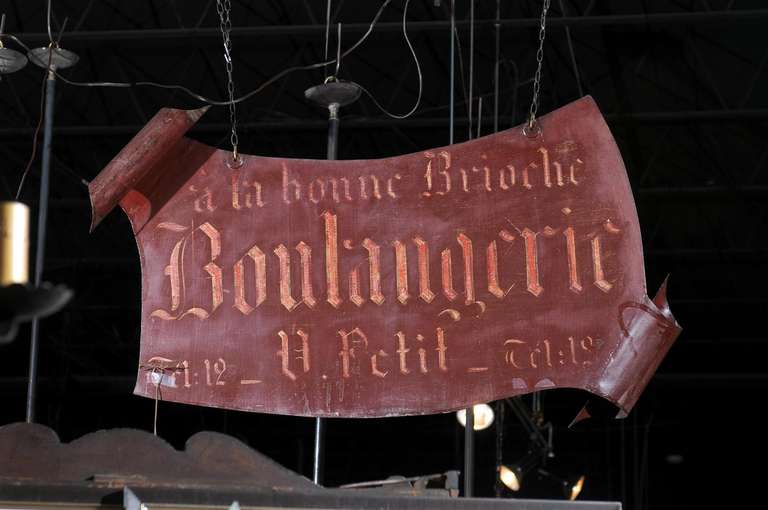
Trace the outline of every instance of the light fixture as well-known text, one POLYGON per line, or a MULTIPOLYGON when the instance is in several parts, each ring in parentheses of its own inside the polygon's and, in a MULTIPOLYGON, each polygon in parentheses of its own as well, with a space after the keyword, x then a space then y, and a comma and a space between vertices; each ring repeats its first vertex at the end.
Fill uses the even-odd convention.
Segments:
POLYGON ((19 323, 31 320, 36 317, 43 317, 58 311, 72 298, 72 291, 63 286, 54 286, 44 283, 38 286, 31 286, 28 281, 29 217, 29 208, 23 203, 12 201, 0 201, 0 285, 0 345, 10 342, 15 338, 19 323))
POLYGON ((550 472, 543 469, 539 469, 538 472, 542 477, 550 479, 562 487, 563 493, 566 499, 573 501, 577 499, 583 488, 586 476, 582 475, 577 478, 570 477, 567 479, 562 478, 550 472))
POLYGON ((586 476, 582 475, 574 482, 565 487, 567 492, 566 495, 570 501, 576 500, 583 488, 585 477, 586 476))
POLYGON ((17 71, 23 68, 27 63, 27 57, 21 53, 13 49, 4 47, 2 37, 4 33, 5 21, 5 13, 0 18, 0 74, 9 74, 17 71))
POLYGON ((24 285, 28 283, 28 261, 30 212, 28 206, 20 202, 12 201, 0 201, 0 231, 2 235, 0 239, 0 287, 16 284, 24 285))
POLYGON ((56 70, 64 69, 75 65, 79 59, 78 55, 68 50, 59 47, 57 43, 44 47, 34 48, 29 51, 27 56, 32 63, 42 68, 56 70))
POLYGON ((502 483, 511 490, 516 492, 520 490, 521 485, 522 475, 519 471, 514 465, 512 468, 502 465, 499 470, 499 476, 502 483))
MULTIPOLYGON (((478 431, 486 429, 491 426, 494 420, 494 413, 492 408, 487 404, 484 403, 480 404, 473 405, 474 423, 473 430, 478 431)), ((462 409, 456 412, 457 419, 461 426, 466 427, 466 409, 462 409)))
POLYGON ((52 15, 51 0, 47 1, 47 32, 50 43, 46 46, 28 50, 27 56, 32 63, 44 69, 48 70, 50 79, 56 70, 65 69, 73 66, 78 62, 79 58, 77 54, 59 47, 59 42, 67 24, 69 18, 65 18, 60 28, 59 34, 54 39, 51 29, 51 21, 52 15))
POLYGON ((530 450, 519 462, 510 466, 499 465, 499 478, 502 483, 511 490, 516 492, 521 489, 524 476, 532 469, 542 462, 544 453, 540 451, 530 450))
POLYGON ((0 41, 0 74, 9 74, 17 71, 23 68, 27 62, 27 58, 21 53, 10 48, 3 47, 2 41, 0 41))

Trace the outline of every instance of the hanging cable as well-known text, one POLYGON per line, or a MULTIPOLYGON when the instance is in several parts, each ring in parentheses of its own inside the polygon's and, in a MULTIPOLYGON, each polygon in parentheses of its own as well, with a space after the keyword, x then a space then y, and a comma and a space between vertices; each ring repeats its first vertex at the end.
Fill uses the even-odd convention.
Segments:
POLYGON ((410 117, 418 108, 420 104, 423 90, 423 78, 419 60, 410 40, 407 31, 407 16, 410 0, 406 0, 403 11, 402 24, 402 29, 404 38, 413 58, 418 74, 418 94, 417 99, 413 107, 406 114, 395 114, 389 111, 383 106, 379 102, 366 88, 358 84, 363 92, 367 95, 379 110, 386 115, 392 118, 401 120, 410 117))
MULTIPOLYGON (((37 153, 38 137, 43 121, 47 91, 46 83, 51 73, 56 74, 52 62, 53 55, 54 51, 58 46, 68 21, 68 17, 65 18, 57 37, 55 41, 52 35, 51 28, 51 23, 52 9, 51 0, 47 1, 47 30, 49 38, 49 46, 48 57, 45 71, 43 77, 41 88, 41 95, 38 120, 33 134, 32 147, 30 156, 20 179, 14 200, 19 200, 27 177, 28 176, 37 153)), ((31 50, 14 36, 10 34, 5 34, 4 37, 9 37, 22 46, 29 54, 31 50)))
POLYGON ((39 132, 42 125, 44 114, 44 108, 46 92, 47 73, 43 75, 41 90, 41 95, 38 119, 33 135, 32 146, 31 153, 21 177, 15 196, 15 200, 19 200, 24 184, 29 173, 36 156, 37 150, 39 132))
POLYGON ((450 54, 449 73, 450 77, 449 94, 449 144, 453 146, 454 140, 455 101, 455 48, 456 44, 455 31, 455 4, 454 0, 450 0, 450 29, 451 33, 450 42, 450 54))
POLYGON ((498 131, 499 109, 499 85, 500 49, 500 35, 501 31, 500 16, 500 0, 496 0, 496 9, 494 25, 495 44, 494 67, 494 133, 498 131))
POLYGON ((334 75, 325 78, 326 83, 332 79, 334 80, 338 80, 339 71, 342 59, 341 49, 342 31, 342 24, 338 22, 337 27, 337 52, 334 75))
MULTIPOLYGON (((224 101, 212 99, 197 93, 182 85, 174 84, 164 84, 148 81, 126 82, 80 82, 68 79, 62 76, 55 70, 51 71, 63 82, 73 86, 88 87, 112 87, 116 88, 141 87, 153 87, 168 90, 178 90, 198 101, 214 106, 228 106, 233 103, 237 104, 247 100, 258 94, 267 87, 287 75, 297 71, 314 70, 336 63, 336 58, 326 61, 300 66, 295 66, 287 68, 274 75, 255 89, 231 101, 229 100, 224 101)), ((392 0, 385 0, 370 23, 365 33, 348 49, 341 54, 342 59, 356 50, 371 34, 386 7, 390 4, 392 0)), ((11 34, 4 34, 1 36, 12 40, 28 51, 30 48, 23 43, 19 38, 11 34)), ((415 55, 411 46, 411 52, 415 55)))
POLYGON ((473 96, 474 74, 474 54, 475 24, 475 0, 470 0, 470 32, 469 55, 469 70, 468 77, 469 87, 468 112, 468 139, 472 139, 473 117, 473 96))
MULTIPOLYGON (((574 75, 579 95, 579 97, 583 97, 584 94, 581 82, 579 69, 576 60, 575 52, 573 44, 569 25, 565 24, 566 39, 573 70, 574 75)), ((562 18, 566 16, 565 6, 563 0, 559 0, 562 18)))
POLYGON ((324 60, 328 60, 329 43, 330 31, 331 7, 331 0, 327 0, 326 11, 326 20, 325 39, 325 43, 324 60))
POLYGON ((544 43, 546 32, 546 17, 550 4, 550 0, 543 0, 542 12, 540 17, 539 38, 539 46, 536 54, 537 68, 534 77, 532 100, 530 106, 528 119, 523 129, 524 135, 534 138, 540 134, 541 129, 536 120, 536 116, 539 104, 539 98, 540 86, 543 63, 544 47, 544 43))
POLYGON ((52 35, 51 26, 52 6, 51 4, 52 0, 48 0, 47 5, 47 16, 46 20, 47 32, 49 39, 49 44, 53 45, 54 41, 52 35))

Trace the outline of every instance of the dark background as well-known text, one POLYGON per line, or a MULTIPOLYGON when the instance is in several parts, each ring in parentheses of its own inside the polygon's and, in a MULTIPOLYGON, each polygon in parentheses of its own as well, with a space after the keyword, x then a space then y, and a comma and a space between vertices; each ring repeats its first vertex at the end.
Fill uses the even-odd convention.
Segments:
MULTIPOLYGON (((622 500, 627 508, 708 508, 735 501, 763 501, 749 466, 764 464, 766 383, 766 237, 768 82, 768 7, 760 1, 553 0, 550 12, 542 84, 541 113, 581 96, 565 33, 569 26, 582 91, 593 96, 606 116, 623 154, 640 215, 649 289, 653 292, 670 272, 670 304, 684 330, 629 418, 623 421, 600 417, 566 429, 584 395, 556 392, 543 394, 544 415, 555 424, 555 457, 548 467, 561 476, 586 474, 583 499, 622 500)), ((131 395, 138 358, 140 281, 138 257, 128 221, 115 211, 89 236, 89 205, 82 179, 91 180, 161 106, 194 107, 200 104, 178 92, 142 87, 113 89, 75 87, 59 82, 56 99, 51 201, 45 279, 73 287, 77 297, 64 311, 42 323, 38 421, 54 428, 65 442, 100 428, 134 427, 152 430, 153 402, 131 395)), ((78 81, 150 81, 184 85, 209 97, 226 98, 226 83, 215 1, 126 0, 54 1, 54 30, 69 16, 61 46, 79 53, 80 63, 61 74, 78 81)), ((407 153, 448 144, 449 50, 448 1, 411 0, 408 29, 423 69, 424 93, 417 113, 405 121, 386 118, 367 97, 342 111, 339 158, 373 158, 407 153)), ((417 475, 462 468, 463 431, 452 415, 376 420, 332 420, 328 427, 327 485, 383 478, 392 474, 417 475)), ((247 92, 286 67, 323 60, 325 2, 316 0, 232 0, 234 70, 237 93, 247 92)), ((304 101, 303 90, 324 80, 321 70, 293 73, 239 106, 241 151, 259 155, 320 158, 325 157, 325 113, 304 101)), ((194 431, 215 430, 232 434, 297 472, 310 475, 313 420, 160 403, 158 433, 179 448, 194 431)), ((395 0, 385 11, 376 30, 360 48, 343 60, 339 77, 364 84, 387 108, 402 114, 417 100, 417 75, 399 26, 404 1, 395 0)), ((522 123, 531 100, 540 1, 503 1, 501 7, 498 129, 522 123)), ((38 122, 43 71, 31 65, 0 80, 0 184, 4 199, 11 199, 30 153, 34 128, 38 122)), ((495 0, 476 0, 474 96, 483 95, 482 133, 494 130, 495 0)), ((24 420, 29 328, 23 328, 14 344, 0 348, 0 423, 24 420)), ((32 47, 47 44, 44 1, 3 0, 8 30, 32 47)), ((468 138, 469 0, 456 1, 461 61, 457 60, 456 142, 468 138)), ((343 22, 343 48, 363 34, 381 1, 334 1, 333 20, 343 22)), ((494 431, 477 432, 477 496, 493 496, 494 431)), ((228 109, 212 108, 189 135, 225 149, 228 145, 228 109)), ((503 455, 508 464, 526 452, 526 435, 508 412, 503 455)), ((22 200, 36 207, 39 178, 39 157, 22 193, 22 200)), ((522 497, 560 497, 555 489, 526 484, 522 497)))

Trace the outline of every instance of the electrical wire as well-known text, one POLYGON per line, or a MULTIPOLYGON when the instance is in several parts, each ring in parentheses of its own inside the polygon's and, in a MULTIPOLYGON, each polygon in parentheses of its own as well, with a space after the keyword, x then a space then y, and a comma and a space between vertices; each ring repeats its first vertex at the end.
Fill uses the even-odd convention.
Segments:
MULTIPOLYGON (((34 131, 31 154, 20 180, 14 200, 19 200, 25 181, 30 171, 36 156, 38 135, 43 121, 45 108, 45 102, 47 94, 47 88, 46 83, 52 73, 56 74, 52 64, 53 53, 58 49, 58 44, 62 36, 69 18, 65 18, 55 42, 52 38, 50 25, 51 11, 51 0, 48 1, 47 25, 49 38, 50 42, 48 48, 48 59, 45 67, 46 71, 43 76, 38 122, 34 131)), ((16 37, 10 34, 5 34, 4 36, 10 37, 25 49, 29 55, 31 50, 16 37)))
MULTIPOLYGON (((274 75, 255 89, 231 101, 223 101, 212 99, 197 93, 182 85, 174 84, 165 84, 148 81, 126 82, 80 82, 69 79, 52 70, 56 77, 69 85, 83 87, 107 87, 118 88, 141 87, 152 87, 169 90, 178 90, 198 101, 214 106, 227 106, 240 103, 253 97, 269 86, 287 75, 297 71, 304 71, 322 68, 335 63, 355 51, 372 33, 383 12, 392 0, 385 0, 370 23, 367 30, 351 47, 346 50, 337 58, 302 66, 295 66, 287 68, 274 75)), ((416 66, 418 76, 419 90, 416 102, 412 108, 405 114, 396 114, 389 111, 380 103, 370 91, 361 85, 361 89, 381 112, 394 119, 404 119, 410 117, 419 107, 423 93, 423 77, 419 60, 407 32, 407 16, 410 0, 406 0, 403 11, 402 26, 403 35, 416 66)), ((17 37, 12 34, 3 34, 2 37, 6 37, 14 41, 26 50, 30 49, 17 37)))
POLYGON ((402 26, 403 35, 415 63, 418 75, 418 94, 416 102, 409 112, 401 115, 389 112, 386 108, 382 106, 376 98, 363 86, 358 84, 363 92, 369 97, 376 107, 386 115, 392 118, 401 120, 410 117, 418 108, 420 104, 423 90, 423 78, 419 60, 410 40, 407 31, 407 16, 410 0, 406 0, 403 11, 402 26))
MULTIPOLYGON (((38 121, 33 134, 32 147, 30 156, 26 166, 22 174, 15 197, 15 200, 19 200, 26 178, 29 173, 36 156, 37 150, 37 142, 44 115, 44 107, 46 95, 46 89, 47 73, 43 75, 41 90, 41 96, 38 121)), ((49 62, 52 54, 52 51, 49 55, 49 62)))
MULTIPOLYGON (((169 90, 178 90, 199 101, 214 106, 227 106, 245 101, 259 93, 267 87, 292 72, 318 69, 336 63, 337 59, 333 59, 302 66, 295 66, 287 68, 274 75, 255 89, 231 101, 222 101, 209 98, 197 93, 182 85, 174 84, 164 84, 148 81, 126 82, 80 82, 68 79, 52 69, 52 73, 63 82, 73 86, 88 87, 112 87, 117 88, 142 87, 146 86, 169 90)), ((353 52, 369 37, 386 7, 390 4, 392 0, 385 0, 370 23, 366 31, 351 47, 341 54, 342 58, 353 52)), ((6 37, 14 41, 28 51, 31 50, 19 38, 11 34, 3 34, 2 37, 6 37)))
MULTIPOLYGON (((45 94, 45 82, 49 73, 69 85, 83 87, 102 87, 125 88, 146 86, 169 90, 178 90, 199 101, 214 106, 231 106, 247 100, 259 93, 267 87, 290 73, 323 68, 334 63, 338 66, 342 58, 352 53, 370 36, 384 11, 392 0, 384 0, 365 32, 352 46, 342 53, 338 53, 336 58, 324 61, 302 66, 295 66, 287 68, 274 75, 255 89, 237 98, 226 101, 215 100, 201 95, 182 85, 174 84, 164 84, 148 81, 126 82, 80 82, 68 79, 57 72, 51 65, 51 59, 66 26, 66 18, 56 40, 53 39, 50 27, 51 6, 49 1, 48 8, 47 27, 50 41, 49 60, 44 78, 39 119, 33 135, 33 141, 31 155, 20 180, 16 195, 18 199, 37 152, 37 140, 43 117, 45 94)), ((406 0, 403 11, 402 24, 403 37, 414 60, 418 76, 418 95, 414 105, 406 114, 396 114, 389 111, 379 102, 371 92, 360 84, 360 88, 381 112, 394 119, 404 119, 413 115, 420 105, 423 92, 423 77, 420 62, 408 35, 407 26, 407 17, 410 0, 406 0)), ((0 34, 0 39, 7 38, 15 42, 29 53, 31 49, 14 34, 0 34)))

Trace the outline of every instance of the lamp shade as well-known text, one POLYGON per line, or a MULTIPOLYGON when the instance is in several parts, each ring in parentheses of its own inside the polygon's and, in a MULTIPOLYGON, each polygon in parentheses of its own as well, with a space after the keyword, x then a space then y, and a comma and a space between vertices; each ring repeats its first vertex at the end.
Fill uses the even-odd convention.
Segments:
POLYGON ((19 52, 10 48, 3 47, 0 42, 0 74, 9 74, 17 71, 21 69, 26 65, 28 60, 26 56, 19 52))

